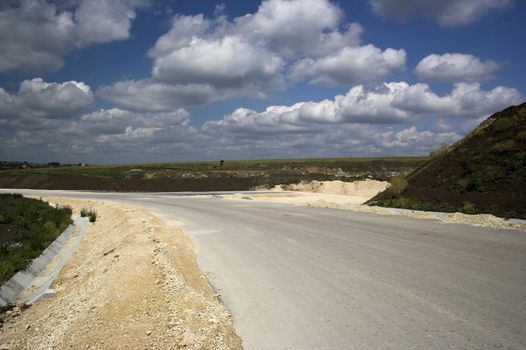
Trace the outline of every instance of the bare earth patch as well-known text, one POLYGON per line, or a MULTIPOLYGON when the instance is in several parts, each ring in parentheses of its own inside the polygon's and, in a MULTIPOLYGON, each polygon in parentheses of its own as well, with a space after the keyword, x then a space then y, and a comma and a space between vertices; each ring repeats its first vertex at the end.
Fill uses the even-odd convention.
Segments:
POLYGON ((54 283, 55 294, 22 311, 8 315, 0 332, 0 346, 9 349, 232 349, 242 349, 241 340, 235 333, 229 313, 221 303, 206 279, 198 269, 190 241, 181 229, 167 225, 158 218, 139 208, 122 204, 98 201, 84 201, 54 198, 43 198, 53 203, 71 205, 77 213, 82 207, 94 208, 100 214, 77 250, 54 283))

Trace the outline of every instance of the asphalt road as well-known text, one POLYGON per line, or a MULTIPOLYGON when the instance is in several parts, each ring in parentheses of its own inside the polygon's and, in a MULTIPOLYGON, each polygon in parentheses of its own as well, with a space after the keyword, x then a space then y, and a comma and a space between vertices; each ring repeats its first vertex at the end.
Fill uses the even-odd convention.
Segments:
MULTIPOLYGON (((183 197, 172 194, 146 194, 70 193, 60 191, 53 195, 115 200, 141 206, 166 219, 179 221, 195 243, 199 264, 232 312, 236 328, 247 349, 526 349, 526 232, 491 229, 426 220, 326 209, 230 200, 183 197)), ((49 191, 30 191, 37 195, 47 195, 49 191)))

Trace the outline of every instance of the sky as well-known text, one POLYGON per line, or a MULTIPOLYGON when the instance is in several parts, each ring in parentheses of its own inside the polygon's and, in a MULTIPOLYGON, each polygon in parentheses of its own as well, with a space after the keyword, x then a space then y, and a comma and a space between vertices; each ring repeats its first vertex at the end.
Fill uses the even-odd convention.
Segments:
POLYGON ((526 30, 526 0, 336 0, 191 1, 107 0, 0 0, 0 160, 100 164, 204 160, 425 155, 443 145, 458 141, 491 114, 526 100, 526 47, 522 37, 526 30))

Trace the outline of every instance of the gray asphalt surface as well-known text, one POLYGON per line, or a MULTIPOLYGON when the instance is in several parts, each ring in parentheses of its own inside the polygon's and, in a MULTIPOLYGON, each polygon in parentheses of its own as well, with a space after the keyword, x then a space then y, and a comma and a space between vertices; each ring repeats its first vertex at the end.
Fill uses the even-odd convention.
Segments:
MULTIPOLYGON (((114 200, 141 206, 164 218, 184 222, 184 228, 196 245, 199 264, 232 312, 236 328, 246 349, 526 349, 526 232, 485 228, 400 217, 326 209, 240 201, 183 197, 173 194, 68 193, 62 190, 51 195, 114 200)), ((26 193, 48 195, 49 191, 31 191, 26 193)))

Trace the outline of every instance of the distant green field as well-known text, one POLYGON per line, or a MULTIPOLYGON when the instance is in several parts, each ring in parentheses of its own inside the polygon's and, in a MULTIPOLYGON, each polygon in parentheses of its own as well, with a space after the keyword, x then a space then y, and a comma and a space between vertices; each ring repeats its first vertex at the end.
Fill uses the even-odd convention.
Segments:
POLYGON ((42 167, 36 168, 0 170, 0 187, 9 188, 91 190, 144 192, 183 191, 222 191, 245 190, 264 187, 269 188, 278 184, 286 184, 317 180, 321 181, 334 180, 352 181, 367 178, 386 180, 397 174, 406 174, 423 164, 428 157, 371 157, 367 158, 326 158, 304 159, 237 160, 135 164, 115 165, 42 167))
POLYGON ((369 163, 378 161, 391 162, 401 162, 408 163, 425 161, 429 157, 364 157, 362 158, 320 158, 298 159, 273 159, 251 160, 224 160, 223 164, 217 161, 176 162, 162 163, 126 164, 81 166, 38 168, 3 170, 1 172, 7 172, 15 174, 70 174, 103 177, 117 177, 126 175, 131 172, 154 171, 164 170, 181 171, 200 171, 223 170, 261 170, 280 169, 284 167, 338 167, 345 168, 350 165, 358 163, 369 163))

